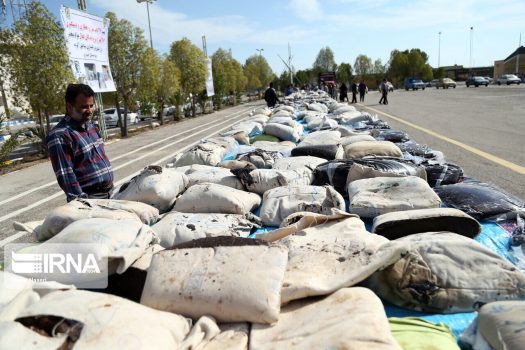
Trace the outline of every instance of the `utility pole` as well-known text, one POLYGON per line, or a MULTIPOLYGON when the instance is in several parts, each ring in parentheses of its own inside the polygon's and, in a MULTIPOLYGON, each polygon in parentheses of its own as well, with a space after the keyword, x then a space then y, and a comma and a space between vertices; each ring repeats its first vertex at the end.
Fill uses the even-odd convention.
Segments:
POLYGON ((290 77, 290 81, 293 86, 293 67, 291 62, 293 57, 291 53, 291 48, 288 42, 288 62, 284 61, 278 54, 278 56, 286 67, 288 68, 290 77))
POLYGON ((473 42, 473 28, 471 25, 470 30, 470 57, 469 64, 472 71, 473 62, 472 60, 473 42))
POLYGON ((261 49, 257 49, 255 50, 259 52, 259 56, 263 55, 262 54, 262 50, 263 52, 264 50, 262 47, 261 49))
POLYGON ((439 37, 438 38, 438 69, 440 66, 440 46, 441 36, 442 32, 440 32, 442 31, 438 32, 439 37))

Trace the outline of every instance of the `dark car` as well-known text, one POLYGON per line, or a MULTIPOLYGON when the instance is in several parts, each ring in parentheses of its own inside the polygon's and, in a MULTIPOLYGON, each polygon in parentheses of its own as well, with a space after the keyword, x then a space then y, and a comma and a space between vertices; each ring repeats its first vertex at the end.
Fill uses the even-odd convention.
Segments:
POLYGON ((426 85, 425 84, 421 79, 413 78, 405 78, 404 83, 405 90, 407 90, 407 91, 411 89, 413 90, 417 90, 420 89, 425 90, 426 85))
POLYGON ((480 76, 472 76, 468 78, 466 82, 466 86, 468 87, 471 85, 478 87, 481 85, 483 85, 487 87, 489 85, 489 81, 486 79, 480 76))

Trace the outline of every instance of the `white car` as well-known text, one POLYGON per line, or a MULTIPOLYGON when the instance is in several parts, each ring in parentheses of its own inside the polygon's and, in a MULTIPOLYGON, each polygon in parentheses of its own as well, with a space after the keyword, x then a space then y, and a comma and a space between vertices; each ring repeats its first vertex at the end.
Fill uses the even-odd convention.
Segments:
POLYGON ((61 114, 57 115, 51 115, 49 118, 50 126, 50 130, 54 128, 65 116, 64 114, 61 114))
POLYGON ((513 84, 517 84, 518 86, 521 82, 521 79, 516 76, 517 75, 511 74, 506 74, 504 75, 503 75, 497 79, 497 84, 499 85, 504 84, 508 85, 513 84))
MULTIPOLYGON (((105 121, 106 127, 115 127, 120 126, 120 125, 116 108, 108 108, 110 109, 105 109, 103 112, 104 119, 105 121)), ((128 111, 127 116, 127 124, 130 125, 138 123, 139 119, 137 113, 135 113, 128 111)), ((122 117, 124 114, 124 109, 120 107, 120 113, 122 117)))

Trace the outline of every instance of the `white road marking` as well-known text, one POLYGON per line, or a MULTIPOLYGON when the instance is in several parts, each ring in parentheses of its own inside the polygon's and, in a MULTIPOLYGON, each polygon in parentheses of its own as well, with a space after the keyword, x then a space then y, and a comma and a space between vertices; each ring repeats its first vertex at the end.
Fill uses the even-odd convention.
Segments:
MULTIPOLYGON (((118 160, 129 155, 163 142, 170 139, 195 130, 200 129, 204 126, 216 123, 216 120, 211 122, 207 123, 187 130, 152 143, 138 148, 134 150, 111 159, 111 162, 118 160)), ((0 206, 23 197, 40 190, 53 185, 58 185, 55 179, 54 180, 38 187, 28 190, 4 200, 0 201, 0 206)), ((227 117, 235 115, 235 117, 241 114, 246 112, 246 110, 242 111, 233 113, 227 117)), ((114 170, 118 170, 116 167, 114 170)))
MULTIPOLYGON (((0 222, 2 222, 38 206, 64 194, 62 191, 59 191, 54 194, 34 203, 16 211, 10 213, 0 218, 0 222)), ((162 163, 166 160, 171 158, 178 153, 185 150, 199 142, 197 141, 186 146, 152 163, 154 165, 162 163)), ((29 233, 23 231, 23 233, 19 233, 6 238, 0 241, 0 248, 9 243, 29 233), (17 237, 12 239, 13 236, 17 236, 17 237)), ((127 181, 133 177, 140 173, 140 171, 138 171, 116 182, 115 185, 117 186, 127 181)), ((198 133, 205 131, 230 121, 232 119, 237 118, 235 117, 228 118, 228 119, 210 127, 201 130, 198 133)), ((212 137, 214 135, 228 128, 231 125, 228 125, 205 136, 204 138, 212 137)), ((161 148, 162 149, 182 141, 194 135, 185 138, 178 141, 172 143, 161 148)), ((148 155, 153 153, 159 150, 158 148, 153 152, 148 153, 148 155)), ((139 159, 138 158, 128 163, 132 163, 139 159)), ((144 158, 146 155, 140 157, 144 158)))

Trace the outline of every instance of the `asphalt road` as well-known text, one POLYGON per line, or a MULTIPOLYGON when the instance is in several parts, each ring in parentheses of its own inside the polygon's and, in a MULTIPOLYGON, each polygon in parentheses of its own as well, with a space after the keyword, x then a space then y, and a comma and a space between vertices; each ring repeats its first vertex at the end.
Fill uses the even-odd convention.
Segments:
MULTIPOLYGON (((146 166, 156 164, 163 165, 169 163, 176 154, 202 139, 213 136, 226 129, 237 121, 246 117, 248 113, 258 106, 262 106, 263 102, 257 101, 234 107, 210 114, 184 120, 178 123, 168 125, 141 133, 129 138, 107 142, 106 151, 113 167, 116 184, 126 181, 136 174, 146 166)), ((57 184, 50 162, 44 162, 24 169, 0 176, 0 252, 5 244, 33 242, 35 240, 29 235, 16 235, 13 226, 13 221, 24 222, 42 220, 51 209, 67 203, 65 196, 57 184)))
POLYGON ((379 92, 370 92, 365 98, 365 102, 360 109, 367 110, 389 123, 391 127, 408 132, 412 139, 444 153, 447 161, 460 165, 468 176, 496 185, 507 192, 525 199, 525 149, 524 145, 525 127, 525 84, 507 86, 469 87, 460 84, 456 89, 445 89, 427 88, 423 90, 414 91, 396 90, 388 95, 389 105, 378 105, 380 97, 379 92))

